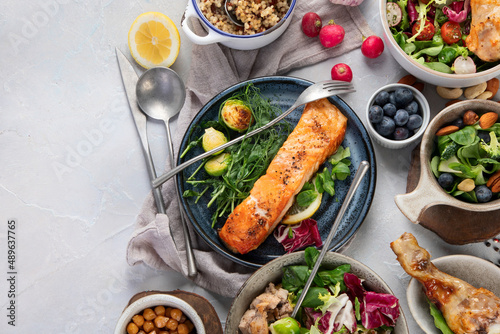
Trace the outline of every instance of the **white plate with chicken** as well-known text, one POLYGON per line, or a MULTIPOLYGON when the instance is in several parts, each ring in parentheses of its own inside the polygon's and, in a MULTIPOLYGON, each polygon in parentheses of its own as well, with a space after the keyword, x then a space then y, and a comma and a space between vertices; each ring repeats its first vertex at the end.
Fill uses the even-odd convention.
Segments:
POLYGON ((438 258, 431 261, 429 253, 419 246, 415 238, 410 233, 405 233, 391 245, 402 267, 412 278, 407 289, 407 298, 410 310, 415 320, 426 334, 441 334, 442 332, 436 327, 434 319, 431 315, 431 306, 430 301, 432 301, 439 311, 435 313, 438 318, 442 315, 441 320, 445 322, 451 333, 487 333, 491 334, 500 333, 500 272, 500 268, 490 262, 480 258, 468 255, 451 255, 438 258))

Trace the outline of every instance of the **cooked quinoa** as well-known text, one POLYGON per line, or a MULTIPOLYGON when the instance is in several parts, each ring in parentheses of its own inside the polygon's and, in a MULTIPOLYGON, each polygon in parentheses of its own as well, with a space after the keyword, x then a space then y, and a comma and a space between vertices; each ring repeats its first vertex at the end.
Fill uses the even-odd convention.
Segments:
POLYGON ((287 0, 232 0, 228 1, 229 10, 234 10, 237 17, 244 23, 244 27, 237 26, 230 21, 224 9, 224 0, 200 0, 199 6, 201 11, 210 23, 218 29, 236 35, 251 35, 262 32, 276 25, 285 15, 289 9, 289 5, 287 0))

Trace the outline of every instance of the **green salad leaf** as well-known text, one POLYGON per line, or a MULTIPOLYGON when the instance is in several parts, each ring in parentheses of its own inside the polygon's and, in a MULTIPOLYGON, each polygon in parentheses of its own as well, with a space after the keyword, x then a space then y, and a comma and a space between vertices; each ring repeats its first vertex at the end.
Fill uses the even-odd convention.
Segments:
POLYGON ((434 323, 437 328, 444 334, 454 334, 448 326, 442 314, 438 309, 432 302, 427 299, 428 304, 429 302, 430 312, 431 315, 434 319, 434 323))

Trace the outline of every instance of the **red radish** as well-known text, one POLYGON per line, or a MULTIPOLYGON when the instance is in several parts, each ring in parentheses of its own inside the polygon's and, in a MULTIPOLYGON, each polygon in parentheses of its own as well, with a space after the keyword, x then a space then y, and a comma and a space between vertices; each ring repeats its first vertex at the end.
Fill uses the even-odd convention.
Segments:
POLYGON ((333 20, 330 20, 328 24, 322 27, 319 34, 320 41, 322 45, 328 48, 333 47, 339 44, 344 38, 345 32, 342 26, 335 24, 333 20))
POLYGON ((302 21, 302 30, 306 36, 310 37, 314 37, 318 36, 322 27, 322 23, 321 19, 319 15, 313 12, 308 12, 303 16, 302 21))
POLYGON ((373 36, 370 36, 364 40, 361 47, 361 51, 363 55, 369 58, 376 58, 380 56, 383 52, 384 50, 384 44, 381 38, 375 35, 371 35, 373 36))
POLYGON ((332 80, 338 80, 342 81, 351 82, 353 78, 353 74, 351 69, 348 65, 343 63, 340 63, 333 66, 331 72, 331 76, 332 80))

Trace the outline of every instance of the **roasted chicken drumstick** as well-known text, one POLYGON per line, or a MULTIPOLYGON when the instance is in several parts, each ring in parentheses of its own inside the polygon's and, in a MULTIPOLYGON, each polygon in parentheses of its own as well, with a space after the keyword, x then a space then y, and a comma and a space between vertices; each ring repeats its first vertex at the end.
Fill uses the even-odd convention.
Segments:
POLYGON ((417 241, 411 233, 404 233, 400 238, 391 243, 391 247, 403 269, 410 275, 422 283, 427 296, 438 308, 442 313, 450 329, 457 334, 500 334, 500 299, 491 292, 483 288, 476 288, 464 281, 442 272, 431 263, 429 253, 418 245, 417 241))
POLYGON ((500 59, 500 0, 470 0, 471 10, 471 26, 470 33, 466 40, 466 44, 469 50, 475 53, 482 61, 491 62, 496 61, 500 59))

